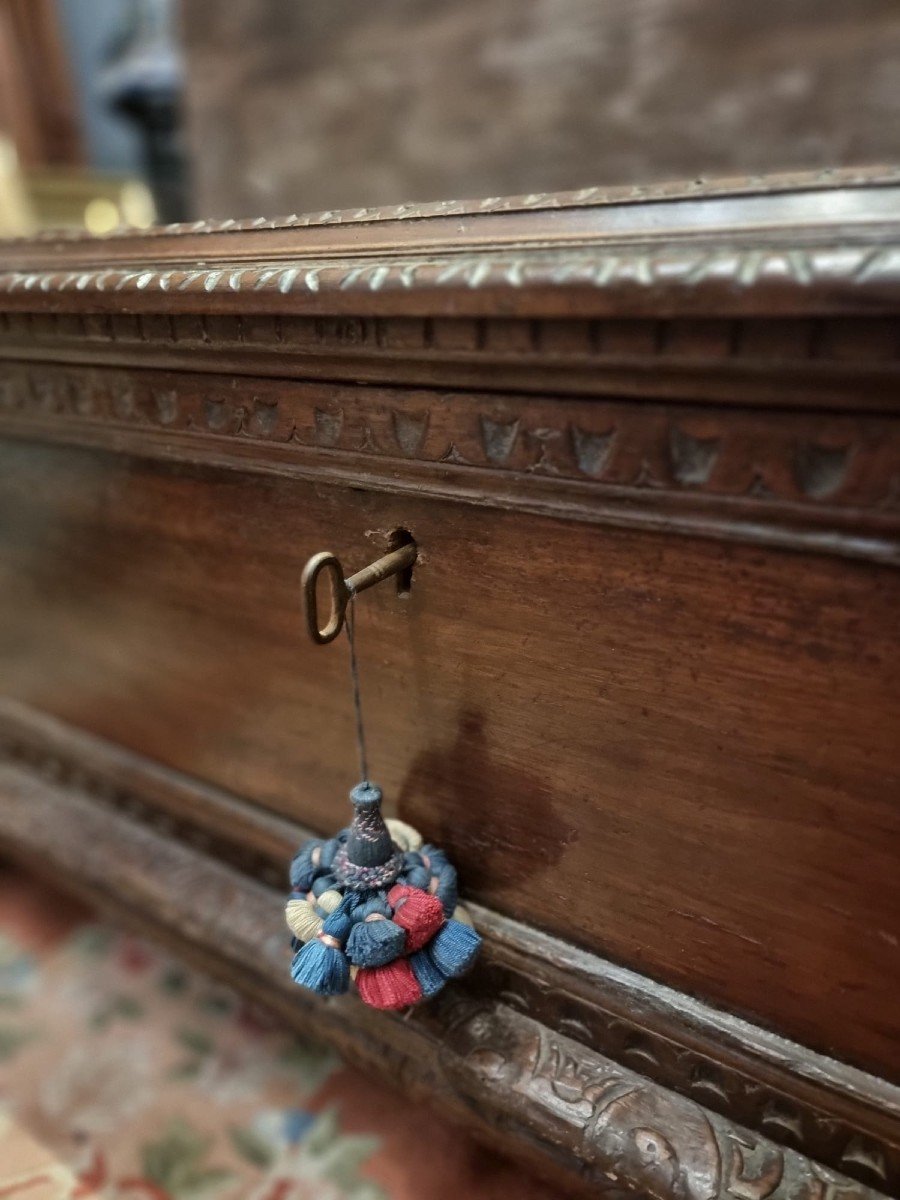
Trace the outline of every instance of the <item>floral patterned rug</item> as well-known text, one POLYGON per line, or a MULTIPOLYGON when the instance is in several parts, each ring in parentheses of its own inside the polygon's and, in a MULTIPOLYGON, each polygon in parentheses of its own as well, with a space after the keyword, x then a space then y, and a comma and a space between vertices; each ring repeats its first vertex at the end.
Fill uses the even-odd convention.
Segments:
POLYGON ((0 1197, 25 1197, 29 1200, 63 1200, 77 1193, 87 1200, 90 1194, 85 1192, 71 1170, 63 1164, 45 1147, 39 1144, 6 1113, 0 1113, 0 1197))
MULTIPOLYGON (((0 1103, 17 1124, 72 1172, 72 1184, 55 1193, 67 1200, 368 1200, 549 1200, 559 1195, 473 1144, 465 1136, 399 1094, 347 1068, 326 1048, 297 1038, 228 989, 164 955, 159 949, 96 920, 72 901, 8 870, 0 874, 0 1103)), ((38 1200, 38 1189, 22 1183, 8 1190, 0 1173, 0 1196, 38 1200)))

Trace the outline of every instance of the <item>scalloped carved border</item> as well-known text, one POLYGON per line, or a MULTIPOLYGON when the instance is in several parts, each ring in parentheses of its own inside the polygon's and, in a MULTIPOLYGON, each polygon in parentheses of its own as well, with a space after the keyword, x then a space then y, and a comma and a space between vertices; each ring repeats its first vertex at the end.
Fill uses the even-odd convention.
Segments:
POLYGON ((895 536, 900 510, 900 422, 896 418, 732 409, 634 402, 516 397, 247 379, 227 385, 212 376, 198 378, 145 371, 0 362, 0 424, 25 420, 63 436, 74 429, 159 431, 182 440, 187 454, 192 444, 279 446, 291 454, 318 452, 326 463, 347 457, 422 463, 443 473, 492 471, 530 481, 585 483, 595 492, 659 504, 683 497, 719 506, 738 503, 762 521, 773 511, 840 513, 873 519, 895 536))

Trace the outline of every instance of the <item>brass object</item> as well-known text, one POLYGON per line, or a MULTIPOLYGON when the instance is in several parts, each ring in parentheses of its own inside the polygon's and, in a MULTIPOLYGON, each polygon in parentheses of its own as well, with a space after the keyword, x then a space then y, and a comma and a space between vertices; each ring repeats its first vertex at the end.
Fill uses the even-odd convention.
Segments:
POLYGON ((344 624, 347 606, 352 597, 384 580, 412 567, 417 557, 417 545, 413 542, 408 542, 345 579, 342 564, 332 552, 324 551, 313 555, 305 565, 301 581, 305 619, 310 637, 316 644, 325 645, 336 638, 344 624), (325 570, 329 575, 331 606, 326 626, 322 628, 319 620, 317 594, 318 577, 325 570))

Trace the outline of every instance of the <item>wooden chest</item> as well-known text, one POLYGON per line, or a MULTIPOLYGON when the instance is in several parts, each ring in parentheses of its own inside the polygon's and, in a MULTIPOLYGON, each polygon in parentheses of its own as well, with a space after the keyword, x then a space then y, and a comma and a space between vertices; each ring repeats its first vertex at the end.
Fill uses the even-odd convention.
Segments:
POLYGON ((51 238, 6 245, 0 256, 0 838, 10 853, 43 866, 335 1042, 351 1057, 388 1072, 569 1186, 668 1197, 855 1197, 900 1190, 900 763, 898 759, 900 492, 900 172, 873 172, 584 193, 168 228, 95 240, 51 238), (406 1020, 364 1012, 354 1000, 307 1000, 287 979, 281 901, 286 862, 304 832, 343 825, 355 766, 345 644, 315 647, 304 633, 298 580, 306 558, 329 548, 353 571, 410 535, 420 550, 408 587, 384 583, 359 600, 358 644, 373 770, 394 811, 453 852, 487 947, 476 973, 444 1000, 406 1020))

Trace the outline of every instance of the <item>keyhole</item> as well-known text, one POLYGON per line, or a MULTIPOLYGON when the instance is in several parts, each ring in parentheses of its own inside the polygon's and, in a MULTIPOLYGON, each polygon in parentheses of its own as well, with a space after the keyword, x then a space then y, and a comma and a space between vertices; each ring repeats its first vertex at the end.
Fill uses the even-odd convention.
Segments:
MULTIPOLYGON (((408 545, 415 545, 415 540, 410 531, 404 528, 397 528, 390 533, 388 543, 388 550, 392 552, 408 545)), ((413 569, 413 565, 398 572, 396 576, 396 590, 398 596, 405 597, 409 595, 411 589, 413 569)))

